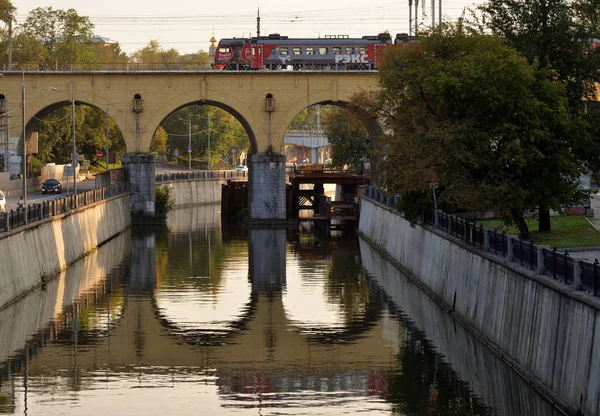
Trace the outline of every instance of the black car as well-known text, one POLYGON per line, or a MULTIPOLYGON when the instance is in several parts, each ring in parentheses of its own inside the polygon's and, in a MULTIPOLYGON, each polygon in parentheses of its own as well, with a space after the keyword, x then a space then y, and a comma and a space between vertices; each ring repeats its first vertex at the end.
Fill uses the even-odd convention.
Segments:
POLYGON ((59 194, 61 193, 61 185, 59 181, 55 179, 48 179, 42 183, 42 193, 44 194, 53 192, 59 194))

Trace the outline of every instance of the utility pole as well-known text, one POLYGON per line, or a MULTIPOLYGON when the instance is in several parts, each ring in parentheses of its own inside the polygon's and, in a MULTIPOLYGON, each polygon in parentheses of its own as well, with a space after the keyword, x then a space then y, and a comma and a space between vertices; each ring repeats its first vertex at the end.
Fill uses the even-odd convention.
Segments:
POLYGON ((435 0, 431 0, 432 19, 432 29, 436 28, 435 27, 436 21, 435 17, 436 13, 436 9, 435 0))
POLYGON ((412 35, 412 12, 413 0, 409 0, 409 38, 410 39, 412 35))
POLYGON ((257 38, 261 37, 260 36, 260 8, 258 8, 257 19, 257 38))
POLYGON ((12 59, 13 47, 12 43, 13 33, 13 18, 9 16, 8 27, 8 67, 9 71, 12 70, 12 59))
POLYGON ((415 0, 415 24, 414 35, 417 36, 418 34, 418 12, 419 0, 415 0))

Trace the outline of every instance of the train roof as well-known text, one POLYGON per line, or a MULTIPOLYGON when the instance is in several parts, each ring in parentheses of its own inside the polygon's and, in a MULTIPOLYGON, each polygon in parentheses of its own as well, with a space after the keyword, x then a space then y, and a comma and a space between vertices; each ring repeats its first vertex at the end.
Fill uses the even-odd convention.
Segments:
POLYGON ((343 45, 373 43, 391 43, 391 36, 388 34, 373 35, 356 38, 351 38, 346 36, 310 38, 290 38, 287 36, 283 36, 276 34, 270 34, 272 35, 259 37, 245 38, 224 38, 219 41, 219 43, 225 43, 229 44, 234 41, 243 42, 244 44, 251 43, 257 43, 259 40, 261 44, 283 44, 294 45, 317 44, 338 44, 343 45))

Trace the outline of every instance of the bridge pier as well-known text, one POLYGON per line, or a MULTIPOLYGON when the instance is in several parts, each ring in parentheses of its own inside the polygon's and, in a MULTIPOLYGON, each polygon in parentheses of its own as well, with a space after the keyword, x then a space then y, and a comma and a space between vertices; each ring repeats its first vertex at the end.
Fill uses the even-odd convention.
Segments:
POLYGON ((282 226, 259 228, 261 227, 250 227, 249 232, 249 274, 252 285, 253 291, 270 293, 281 291, 286 282, 286 229, 282 226))
POLYGON ((151 153, 131 153, 120 158, 125 171, 125 180, 130 184, 131 200, 131 209, 134 214, 140 214, 144 216, 155 216, 155 165, 156 161, 155 156, 151 153))
POLYGON ((286 220, 286 196, 285 177, 286 173, 285 156, 281 154, 268 152, 269 153, 257 153, 249 156, 248 160, 249 162, 249 215, 253 221, 262 222, 282 222, 286 220))

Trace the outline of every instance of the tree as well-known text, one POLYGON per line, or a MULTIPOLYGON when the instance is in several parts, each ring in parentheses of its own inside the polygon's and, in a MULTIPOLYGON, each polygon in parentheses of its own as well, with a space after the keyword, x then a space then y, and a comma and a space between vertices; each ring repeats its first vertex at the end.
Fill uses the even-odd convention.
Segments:
POLYGON ((46 53, 43 57, 45 63, 84 63, 93 62, 95 57, 93 45, 94 45, 93 25, 88 17, 79 16, 74 9, 62 10, 55 10, 50 7, 38 8, 31 11, 23 25, 19 26, 19 33, 24 33, 33 37, 44 46, 46 53))
POLYGON ((560 209, 563 205, 572 203, 582 196, 578 179, 582 168, 568 147, 572 136, 581 134, 581 121, 570 117, 565 84, 556 80, 551 72, 530 63, 500 39, 473 32, 465 34, 460 26, 443 25, 423 39, 419 45, 389 50, 378 74, 382 89, 377 98, 377 103, 387 130, 386 139, 387 147, 382 169, 382 183, 388 191, 403 194, 404 211, 415 213, 405 205, 422 204, 429 191, 429 182, 439 182, 439 203, 471 210, 495 208, 500 210, 507 221, 515 221, 523 237, 530 233, 522 216, 526 209, 534 209, 542 199, 552 208, 560 209))
POLYGON ((178 68, 208 68, 210 61, 209 55, 203 51, 193 54, 181 55, 177 50, 172 48, 167 50, 163 49, 157 40, 151 40, 146 47, 140 49, 132 54, 132 58, 135 63, 142 64, 146 67, 161 68, 175 64, 179 64, 178 68))
POLYGON ((151 148, 151 152, 166 153, 167 151, 167 143, 168 135, 163 127, 159 127, 155 133, 152 141, 151 148))
POLYGON ((352 169, 362 172, 364 164, 369 158, 371 147, 368 133, 360 117, 354 112, 340 108, 331 108, 323 112, 323 125, 324 131, 331 145, 332 162, 332 166, 340 168, 347 164, 352 169))
POLYGON ((16 13, 16 7, 13 5, 11 0, 0 0, 0 21, 1 21, 8 24, 9 21, 14 20, 16 13))
MULTIPOLYGON (((596 0, 526 0, 522 1, 502 0, 489 0, 479 8, 483 15, 484 25, 494 33, 504 38, 513 47, 526 56, 530 63, 537 62, 541 68, 549 68, 555 71, 556 76, 565 83, 569 104, 569 113, 575 118, 587 122, 586 128, 570 140, 570 146, 573 152, 582 162, 591 166, 598 165, 600 160, 600 148, 594 144, 600 134, 600 131, 593 129, 593 122, 585 115, 583 99, 594 97, 596 92, 595 83, 600 81, 600 51, 590 46, 589 39, 600 34, 599 18, 600 14, 596 0)), ((540 220, 539 231, 550 231, 549 202, 542 198, 539 202, 540 220)))
MULTIPOLYGON (((52 112, 41 121, 38 127, 39 137, 39 151, 37 157, 43 162, 69 163, 71 159, 70 155, 73 136, 71 120, 71 106, 65 106, 52 112)), ((77 152, 82 154, 94 164, 103 163, 96 158, 96 151, 105 149, 106 143, 106 113, 96 108, 85 105, 76 106, 76 128, 75 132, 77 152)), ((109 147, 111 154, 119 155, 125 151, 125 144, 122 134, 112 119, 109 119, 109 147)))

